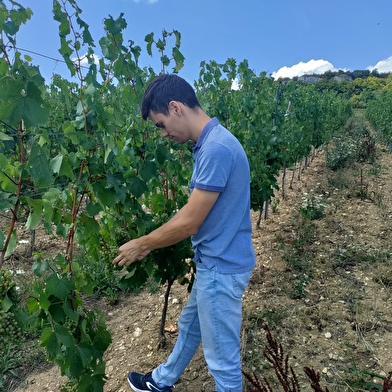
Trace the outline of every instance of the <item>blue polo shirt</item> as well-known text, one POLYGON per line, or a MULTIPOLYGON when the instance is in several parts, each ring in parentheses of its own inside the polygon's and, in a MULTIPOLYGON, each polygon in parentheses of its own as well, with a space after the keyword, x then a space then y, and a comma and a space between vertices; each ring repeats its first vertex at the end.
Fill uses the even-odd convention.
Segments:
POLYGON ((255 267, 255 256, 251 238, 252 234, 252 227, 250 211, 250 175, 249 164, 243 148, 237 139, 225 128, 221 125, 217 119, 213 118, 205 126, 193 149, 194 165, 190 186, 191 193, 194 188, 210 191, 221 192, 215 204, 195 235, 191 239, 195 254, 194 260, 203 262, 209 269, 217 265, 218 272, 229 274, 250 271, 255 267))

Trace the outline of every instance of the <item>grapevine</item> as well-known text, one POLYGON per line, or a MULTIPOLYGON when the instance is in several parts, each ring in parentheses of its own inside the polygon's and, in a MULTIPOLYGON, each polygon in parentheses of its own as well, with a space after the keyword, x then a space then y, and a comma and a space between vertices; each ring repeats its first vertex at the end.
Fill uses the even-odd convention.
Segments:
MULTIPOLYGON (((111 340, 102 314, 84 309, 82 297, 93 292, 92 279, 75 259, 76 243, 90 263, 102 263, 122 242, 147 233, 168 219, 186 203, 192 159, 190 145, 173 145, 157 135, 153 125, 142 120, 139 106, 145 87, 157 74, 151 67, 139 68, 140 47, 124 39, 123 32, 127 24, 122 14, 115 20, 111 15, 103 21, 105 34, 98 42, 93 40, 74 0, 54 0, 53 17, 59 23, 60 53, 68 66, 70 76, 78 77, 79 83, 72 83, 58 75, 53 75, 52 83, 47 86, 33 60, 22 56, 15 47, 17 29, 31 17, 31 11, 15 4, 14 12, 4 9, 3 22, 0 27, 4 44, 11 43, 7 50, 15 50, 14 57, 4 50, 0 55, 0 148, 0 175, 1 209, 11 211, 11 223, 0 236, 0 265, 15 251, 18 235, 15 224, 22 211, 27 211, 26 229, 33 230, 42 225, 48 233, 53 233, 64 239, 64 247, 53 260, 39 257, 34 262, 33 271, 39 278, 34 284, 27 304, 31 313, 39 317, 42 327, 40 343, 47 351, 48 359, 57 363, 73 384, 99 391, 103 390, 104 372, 103 354, 111 340), (80 59, 83 52, 87 53, 88 67, 81 67, 80 59), (96 65, 94 51, 98 43, 102 56, 96 65), (94 362, 85 360, 85 350, 94 357, 94 362), (19 27, 10 35, 9 23, 19 27)), ((304 159, 314 147, 328 141, 329 135, 322 126, 328 116, 342 122, 348 112, 337 112, 338 100, 329 94, 324 100, 311 88, 280 85, 264 74, 256 75, 245 60, 237 65, 235 59, 229 59, 223 64, 203 62, 195 88, 202 105, 210 115, 215 116, 236 135, 244 146, 251 166, 251 205, 254 210, 262 210, 278 189, 277 176, 282 167, 304 159), (287 120, 284 116, 291 99, 293 114, 287 120), (238 78, 241 90, 231 90, 232 81, 238 78)), ((176 280, 187 283, 188 261, 192 256, 190 241, 186 240, 176 246, 154 251, 144 261, 128 267, 122 274, 119 284, 122 289, 141 287, 150 277, 162 284, 176 280)), ((160 40, 152 33, 145 36, 147 54, 152 56, 155 50, 161 60, 160 72, 180 72, 185 60, 180 52, 181 36, 178 31, 168 32, 164 30, 160 40), (168 51, 169 40, 174 40, 174 46, 168 51)), ((1 318, 11 324, 13 306, 17 303, 13 296, 14 288, 5 286, 1 318)), ((9 340, 16 336, 7 332, 9 340)))

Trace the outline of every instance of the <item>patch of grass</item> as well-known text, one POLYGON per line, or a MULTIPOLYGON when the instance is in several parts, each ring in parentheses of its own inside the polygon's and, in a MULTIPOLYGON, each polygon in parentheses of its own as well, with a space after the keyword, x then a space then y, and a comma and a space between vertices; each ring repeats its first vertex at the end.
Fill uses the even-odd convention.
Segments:
POLYGON ((371 265, 377 263, 381 264, 391 259, 391 252, 388 250, 379 250, 370 248, 366 248, 359 244, 345 244, 345 246, 338 247, 332 256, 334 261, 333 265, 334 268, 339 267, 343 268, 348 267, 352 267, 358 265, 371 265))
POLYGON ((33 371, 46 368, 53 365, 46 362, 44 349, 39 346, 36 339, 21 339, 23 340, 16 345, 5 344, 4 347, 5 352, 0 357, 0 390, 10 392, 14 390, 18 386, 24 387, 24 378, 33 371))
POLYGON ((145 285, 148 292, 152 294, 153 294, 159 291, 162 287, 162 285, 154 279, 151 276, 147 281, 145 285))
POLYGON ((288 295, 292 298, 297 299, 305 297, 306 293, 305 287, 309 284, 310 281, 312 253, 310 247, 316 235, 316 228, 310 217, 314 217, 314 210, 310 208, 304 212, 300 210, 300 213, 294 217, 293 221, 296 224, 294 237, 291 242, 290 246, 285 245, 283 252, 282 258, 287 265, 291 273, 290 282, 291 288, 288 295))
POLYGON ((6 341, 2 342, 3 347, 1 351, 0 362, 0 390, 5 390, 7 384, 8 384, 11 377, 15 378, 18 375, 16 369, 21 363, 20 353, 19 355, 15 354, 16 345, 13 345, 6 341))
POLYGON ((380 175, 382 173, 386 172, 386 168, 382 166, 376 161, 371 166, 368 171, 368 174, 376 177, 380 175))
POLYGON ((299 207, 299 211, 301 214, 304 220, 308 219, 313 220, 321 219, 325 215, 325 211, 326 205, 323 198, 317 195, 314 195, 308 198, 304 198, 302 205, 299 207))
POLYGON ((274 308, 269 307, 255 312, 244 312, 243 323, 242 350, 242 358, 247 367, 257 371, 261 371, 270 367, 263 354, 261 347, 263 347, 265 343, 265 338, 263 329, 265 325, 269 325, 273 328, 282 324, 288 316, 288 311, 284 307, 274 308))
POLYGON ((345 168, 329 174, 327 178, 328 185, 333 189, 341 190, 354 188, 353 187, 353 186, 355 182, 350 168, 345 168))
POLYGON ((345 383, 356 391, 362 390, 367 391, 387 391, 391 390, 392 386, 390 382, 391 374, 387 377, 370 371, 365 369, 352 368, 346 372, 345 383))
POLYGON ((379 283, 389 288, 392 288, 392 269, 388 268, 386 268, 382 271, 378 272, 376 276, 374 278, 375 282, 379 283))
POLYGON ((275 326, 280 325, 282 321, 288 317, 288 312, 286 308, 282 307, 276 308, 268 307, 258 311, 250 313, 251 312, 244 314, 244 319, 247 323, 247 326, 259 330, 263 325, 267 324, 271 326, 275 326))

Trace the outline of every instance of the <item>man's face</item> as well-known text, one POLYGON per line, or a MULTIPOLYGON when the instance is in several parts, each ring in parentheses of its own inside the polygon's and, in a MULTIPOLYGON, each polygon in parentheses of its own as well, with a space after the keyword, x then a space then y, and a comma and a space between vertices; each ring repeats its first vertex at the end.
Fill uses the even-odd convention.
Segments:
POLYGON ((166 137, 180 144, 188 142, 189 138, 185 130, 181 120, 181 116, 180 116, 174 112, 169 107, 169 115, 165 115, 161 113, 157 113, 151 112, 149 116, 156 126, 161 129, 162 135, 164 137, 166 137))

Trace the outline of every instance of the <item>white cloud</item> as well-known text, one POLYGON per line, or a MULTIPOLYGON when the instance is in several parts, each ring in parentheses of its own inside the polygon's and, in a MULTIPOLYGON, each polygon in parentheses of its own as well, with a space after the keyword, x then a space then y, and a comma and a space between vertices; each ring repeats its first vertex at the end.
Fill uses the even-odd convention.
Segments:
POLYGON ((377 69, 378 72, 381 73, 388 73, 392 72, 392 56, 384 60, 379 61, 375 66, 369 66, 367 69, 371 71, 377 69))
MULTIPOLYGON (((87 54, 84 55, 79 58, 80 59, 76 58, 77 57, 71 59, 73 63, 78 63, 78 61, 80 61, 80 65, 83 66, 87 66, 89 65, 87 57, 87 54)), ((93 54, 94 62, 96 64, 98 64, 100 58, 95 54, 93 54)))
POLYGON ((235 78, 232 82, 231 89, 234 90, 238 90, 242 87, 239 85, 239 81, 238 78, 235 78))
POLYGON ((270 76, 276 80, 280 78, 292 78, 297 76, 301 76, 307 74, 323 74, 328 71, 337 71, 337 69, 329 62, 325 60, 315 60, 313 59, 305 63, 301 62, 290 67, 285 66, 281 68, 277 71, 272 73, 270 76))

